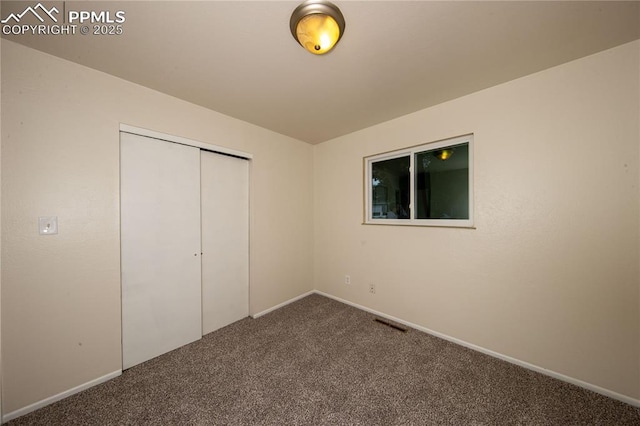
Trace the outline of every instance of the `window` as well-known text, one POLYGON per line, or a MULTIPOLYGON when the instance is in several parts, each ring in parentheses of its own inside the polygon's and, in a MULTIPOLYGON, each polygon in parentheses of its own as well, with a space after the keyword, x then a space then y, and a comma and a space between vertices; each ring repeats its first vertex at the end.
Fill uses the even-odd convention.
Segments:
POLYGON ((473 227, 473 135, 467 135, 365 158, 365 223, 379 224, 473 227))

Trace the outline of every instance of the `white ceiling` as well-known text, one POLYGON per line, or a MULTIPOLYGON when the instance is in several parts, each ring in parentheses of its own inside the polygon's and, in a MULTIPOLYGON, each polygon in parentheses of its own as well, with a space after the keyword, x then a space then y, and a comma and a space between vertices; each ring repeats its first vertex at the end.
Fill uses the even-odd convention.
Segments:
MULTIPOLYGON (((123 36, 2 36, 14 41, 160 91, 309 143, 318 143, 479 90, 640 38, 640 2, 550 1, 546 2, 432 1, 356 1, 334 0, 346 18, 346 32, 337 47, 327 55, 315 56, 302 49, 292 38, 289 28, 290 14, 299 2, 283 1, 211 1, 65 2, 65 10, 122 10, 126 12, 123 36)), ((31 3, 3 1, 1 13, 3 18, 31 3)), ((63 3, 42 1, 46 5, 63 3)))

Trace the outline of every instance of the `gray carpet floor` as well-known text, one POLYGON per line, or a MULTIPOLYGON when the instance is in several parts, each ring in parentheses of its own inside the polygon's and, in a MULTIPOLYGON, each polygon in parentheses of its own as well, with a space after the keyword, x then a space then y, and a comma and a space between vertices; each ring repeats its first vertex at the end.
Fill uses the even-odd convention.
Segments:
POLYGON ((499 424, 568 425, 640 425, 640 409, 482 354, 412 329, 404 333, 374 321, 373 315, 318 295, 312 295, 255 320, 245 319, 206 336, 201 340, 127 370, 122 376, 12 421, 9 425, 117 425, 201 425, 492 425, 499 424))

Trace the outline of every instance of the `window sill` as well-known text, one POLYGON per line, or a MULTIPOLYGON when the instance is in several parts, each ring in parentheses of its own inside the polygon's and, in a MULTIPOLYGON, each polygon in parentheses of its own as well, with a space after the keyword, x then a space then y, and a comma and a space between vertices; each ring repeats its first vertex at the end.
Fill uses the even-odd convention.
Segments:
POLYGON ((368 221, 362 222, 362 225, 371 225, 392 226, 415 227, 442 228, 467 229, 471 229, 473 230, 478 229, 472 224, 453 224, 449 223, 445 224, 433 224, 421 223, 413 221, 403 220, 383 220, 379 221, 368 221))

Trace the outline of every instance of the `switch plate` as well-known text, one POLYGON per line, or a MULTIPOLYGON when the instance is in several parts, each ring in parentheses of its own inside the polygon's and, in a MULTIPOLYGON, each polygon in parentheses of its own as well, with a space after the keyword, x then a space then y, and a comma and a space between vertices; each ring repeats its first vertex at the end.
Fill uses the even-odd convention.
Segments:
POLYGON ((39 231, 40 235, 53 235, 58 234, 58 218, 55 216, 50 216, 46 217, 38 217, 39 227, 39 231))
POLYGON ((350 285, 351 284, 351 280, 349 275, 345 275, 345 281, 344 281, 346 285, 350 285))

